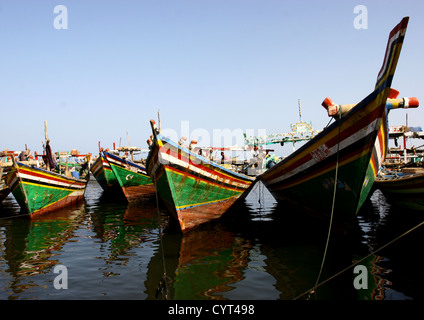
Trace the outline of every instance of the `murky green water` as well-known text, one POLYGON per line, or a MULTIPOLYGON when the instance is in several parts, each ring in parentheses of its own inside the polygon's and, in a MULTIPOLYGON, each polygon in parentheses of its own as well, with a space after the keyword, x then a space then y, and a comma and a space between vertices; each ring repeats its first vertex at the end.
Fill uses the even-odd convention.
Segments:
MULTIPOLYGON (((232 215, 184 235, 170 228, 165 208, 160 207, 158 211, 153 202, 134 206, 128 205, 121 200, 104 197, 96 181, 92 179, 89 183, 83 204, 34 219, 18 217, 19 207, 11 194, 0 207, 0 299, 138 299, 142 300, 169 299, 290 300, 313 287, 319 273, 325 244, 326 230, 298 216, 293 209, 277 205, 266 189, 258 185, 247 198, 244 206, 232 215)), ((354 279, 357 275, 351 269, 320 287, 311 299, 341 299, 346 300, 369 299, 421 299, 424 274, 420 271, 421 261, 420 246, 424 232, 418 230, 363 262, 367 269, 368 289, 355 290, 354 279)), ((333 236, 328 255, 320 280, 325 280, 395 237, 424 218, 419 215, 401 211, 389 205, 381 193, 376 192, 358 217, 358 234, 349 240, 333 236)))

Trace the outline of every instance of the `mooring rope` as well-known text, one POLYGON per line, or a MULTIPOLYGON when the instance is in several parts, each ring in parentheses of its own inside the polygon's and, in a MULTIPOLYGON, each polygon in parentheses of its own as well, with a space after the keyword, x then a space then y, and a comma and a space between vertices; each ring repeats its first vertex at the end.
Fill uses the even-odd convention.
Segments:
MULTIPOLYGON (((337 186, 338 176, 339 162, 340 140, 341 125, 342 119, 339 120, 338 131, 338 139, 336 157, 336 161, 335 174, 334 183, 333 194, 331 212, 329 225, 328 230, 326 243, 323 256, 319 273, 317 278, 315 284, 314 288, 316 288, 319 282, 322 273, 326 258, 329 244, 333 221, 334 212, 336 196, 337 186)), ((309 290, 310 294, 312 294, 316 292, 313 290, 309 290)))
POLYGON ((156 203, 158 222, 158 227, 160 242, 160 246, 159 250, 161 251, 162 264, 163 268, 163 273, 162 277, 159 281, 158 286, 156 292, 156 298, 158 298, 158 296, 159 292, 167 301, 169 298, 169 289, 168 285, 171 280, 167 275, 164 251, 163 240, 163 236, 161 224, 160 212, 159 207, 159 203, 157 189, 157 182, 155 178, 155 172, 153 172, 153 176, 152 176, 155 186, 155 193, 156 203))
POLYGON ((294 298, 292 300, 296 300, 309 293, 313 292, 319 287, 323 285, 333 279, 357 265, 363 261, 374 255, 388 246, 392 244, 405 236, 410 233, 414 231, 420 227, 424 225, 424 221, 422 221, 422 222, 408 230, 399 236, 390 241, 376 250, 373 251, 366 256, 335 274, 318 284, 294 298))

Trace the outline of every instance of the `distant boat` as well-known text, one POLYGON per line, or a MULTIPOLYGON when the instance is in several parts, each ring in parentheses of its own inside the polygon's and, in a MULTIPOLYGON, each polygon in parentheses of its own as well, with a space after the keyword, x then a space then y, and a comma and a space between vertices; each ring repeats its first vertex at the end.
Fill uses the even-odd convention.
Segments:
POLYGON ((123 157, 118 156, 105 151, 103 153, 121 188, 126 198, 130 202, 140 200, 147 200, 155 195, 155 188, 152 181, 146 171, 145 167, 123 157))
POLYGON ((89 179, 78 179, 71 176, 67 176, 33 166, 29 166, 18 162, 16 162, 14 166, 6 178, 6 182, 20 206, 31 215, 40 214, 53 211, 57 209, 75 204, 82 201, 88 180, 89 179))
POLYGON ((1 180, 0 181, 0 203, 10 194, 10 190, 8 186, 1 180))
POLYGON ((158 193, 183 232, 190 230, 202 224, 219 218, 234 206, 237 200, 242 201, 253 185, 255 178, 238 173, 195 153, 191 150, 162 136, 154 121, 150 120, 153 133, 152 139, 148 141, 151 148, 147 160, 147 169, 155 184, 158 193))
POLYGON ((101 187, 105 192, 112 193, 121 193, 121 188, 118 181, 103 152, 104 151, 100 151, 98 156, 91 167, 91 171, 93 175, 101 187))
MULTIPOLYGON (((386 103, 390 90, 392 79, 400 53, 409 18, 405 17, 390 33, 383 65, 379 73, 374 91, 351 109, 347 114, 341 117, 289 156, 258 177, 266 186, 278 201, 286 201, 293 202, 308 212, 320 218, 329 217, 333 212, 338 225, 345 229, 350 225, 361 206, 371 189, 366 187, 369 181, 372 185, 373 176, 368 171, 375 142, 383 119, 385 119, 386 103)), ((327 98, 322 104, 328 108, 327 98)))
POLYGON ((374 185, 374 187, 381 190, 388 198, 389 202, 391 201, 411 209, 420 210, 424 210, 424 173, 408 173, 384 171, 377 176, 374 185))
MULTIPOLYGON (((11 169, 13 165, 12 158, 21 154, 21 152, 11 151, 7 150, 0 152, 0 202, 2 202, 10 193, 10 189, 6 183, 6 177, 8 173, 11 169)), ((34 164, 38 162, 31 160, 29 161, 23 161, 23 163, 28 164, 34 164)))
POLYGON ((45 129, 46 143, 45 147, 46 157, 46 169, 40 168, 34 165, 28 165, 16 160, 12 156, 13 165, 6 177, 6 183, 10 189, 19 205, 24 210, 30 215, 36 215, 56 210, 60 208, 78 203, 83 199, 89 176, 82 168, 81 173, 85 173, 85 179, 75 178, 69 170, 62 174, 51 171, 56 169, 56 162, 52 153, 47 133, 47 124, 45 121, 45 129))
POLYGON ((9 169, 7 163, 6 164, 7 158, 7 152, 0 152, 0 203, 9 195, 10 191, 4 180, 7 173, 8 172, 5 171, 9 169))

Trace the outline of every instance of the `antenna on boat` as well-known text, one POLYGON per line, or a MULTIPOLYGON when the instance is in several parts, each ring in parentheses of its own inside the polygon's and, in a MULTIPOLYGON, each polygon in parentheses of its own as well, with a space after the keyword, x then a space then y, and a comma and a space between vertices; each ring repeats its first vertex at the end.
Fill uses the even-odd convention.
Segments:
POLYGON ((299 113, 299 122, 303 121, 301 119, 302 116, 301 113, 301 108, 300 99, 298 99, 298 103, 299 113))
POLYGON ((130 148, 131 146, 131 145, 128 133, 127 131, 126 133, 129 146, 130 148))
POLYGON ((158 109, 158 125, 159 133, 161 130, 161 122, 160 113, 160 109, 158 109))
POLYGON ((47 121, 45 119, 44 121, 44 130, 46 143, 49 142, 48 133, 47 125, 47 121))

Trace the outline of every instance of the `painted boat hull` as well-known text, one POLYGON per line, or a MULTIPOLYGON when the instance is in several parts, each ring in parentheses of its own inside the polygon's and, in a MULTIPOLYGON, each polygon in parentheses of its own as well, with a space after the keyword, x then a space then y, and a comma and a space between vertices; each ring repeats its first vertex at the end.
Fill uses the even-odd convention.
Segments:
POLYGON ((114 192, 121 193, 121 188, 118 181, 109 164, 102 152, 100 152, 99 156, 93 164, 91 168, 91 171, 99 184, 104 191, 110 193, 116 193, 114 192))
POLYGON ((374 187, 382 191, 389 199, 389 200, 408 208, 418 210, 424 210, 424 174, 411 174, 400 177, 394 178, 381 178, 379 177, 376 179, 374 187))
POLYGON ((58 209, 76 204, 83 200, 84 195, 86 188, 87 180, 78 179, 54 173, 43 169, 25 165, 18 162, 11 170, 6 177, 6 183, 9 187, 20 207, 30 215, 37 215, 54 211, 58 209))
POLYGON ((157 133, 154 128, 155 139, 147 160, 148 171, 154 182, 158 193, 172 215, 178 223, 182 232, 186 232, 200 225, 219 218, 233 207, 246 196, 253 185, 254 178, 236 173, 191 152, 157 133))
POLYGON ((378 146, 378 137, 380 130, 384 130, 386 118, 386 103, 409 19, 405 17, 390 33, 383 65, 377 78, 377 83, 374 91, 359 103, 346 115, 332 124, 298 150, 269 170, 258 177, 266 186, 278 201, 287 201, 292 202, 317 217, 327 219, 333 211, 337 225, 345 229, 350 227, 356 214, 369 195, 376 177, 376 169, 381 160, 384 149, 378 146))
POLYGON ((141 200, 147 200, 151 198, 155 195, 155 188, 153 182, 147 173, 145 168, 130 161, 106 152, 104 152, 105 157, 117 180, 127 200, 130 202, 141 200))
POLYGON ((1 202, 10 194, 10 190, 7 185, 4 184, 0 184, 0 202, 1 202))

